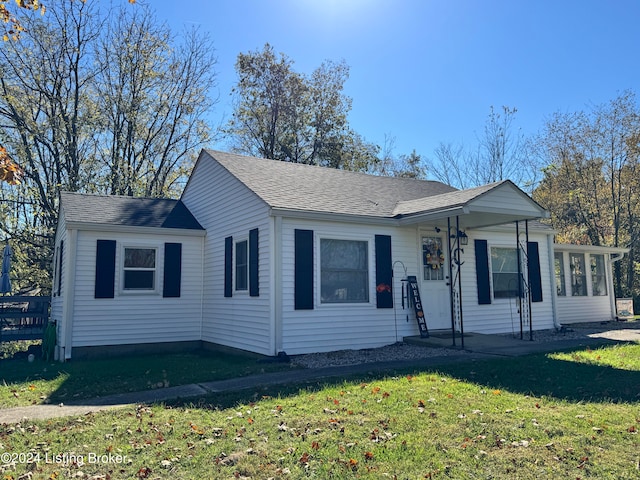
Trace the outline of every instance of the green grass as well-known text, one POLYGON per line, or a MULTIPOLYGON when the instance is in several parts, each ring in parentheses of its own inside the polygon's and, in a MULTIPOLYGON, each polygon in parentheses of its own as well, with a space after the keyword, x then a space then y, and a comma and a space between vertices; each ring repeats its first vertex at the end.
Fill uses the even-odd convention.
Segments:
POLYGON ((454 364, 421 371, 408 370, 384 376, 368 375, 361 378, 343 379, 317 384, 265 388, 208 396, 189 404, 140 406, 86 416, 0 426, 0 453, 27 453, 35 460, 30 464, 18 463, 2 472, 2 480, 14 480, 29 470, 37 478, 78 478, 104 475, 96 478, 167 478, 190 479, 206 478, 301 479, 393 478, 402 479, 440 478, 517 479, 563 478, 570 479, 623 479, 640 477, 640 372, 640 344, 573 352, 454 364), (49 463, 55 454, 68 456, 49 463))
POLYGON ((291 368, 288 364, 279 363, 263 363, 258 361, 259 356, 248 354, 198 351, 193 353, 128 356, 124 357, 73 361, 66 363, 46 362, 38 357, 32 364, 24 358, 0 361, 0 404, 6 407, 31 405, 42 403, 64 403, 87 398, 118 393, 136 391, 231 378, 291 368))

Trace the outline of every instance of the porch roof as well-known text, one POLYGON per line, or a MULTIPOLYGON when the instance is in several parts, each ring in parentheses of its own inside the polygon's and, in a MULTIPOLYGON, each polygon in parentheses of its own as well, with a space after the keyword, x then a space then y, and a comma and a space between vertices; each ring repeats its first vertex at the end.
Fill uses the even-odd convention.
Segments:
POLYGON ((504 224, 516 221, 531 220, 549 217, 549 213, 541 206, 509 180, 503 181, 465 190, 460 190, 430 197, 409 201, 399 202, 394 211, 395 216, 405 223, 437 222, 445 218, 456 216, 460 216, 460 227, 465 228, 476 228, 504 224))

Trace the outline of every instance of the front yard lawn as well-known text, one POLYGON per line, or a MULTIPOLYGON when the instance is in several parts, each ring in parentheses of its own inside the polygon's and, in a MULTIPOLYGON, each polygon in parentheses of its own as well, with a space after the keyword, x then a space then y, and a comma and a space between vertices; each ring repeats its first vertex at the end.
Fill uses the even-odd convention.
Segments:
POLYGON ((0 468, 3 480, 16 480, 28 471, 36 478, 172 478, 335 479, 427 479, 466 478, 521 479, 560 478, 575 479, 640 478, 640 370, 640 345, 626 345, 599 349, 455 364, 308 384, 261 388, 226 394, 213 394, 188 404, 136 406, 86 416, 0 426, 0 455, 17 461, 0 468))
POLYGON ((292 368, 289 364, 260 362, 257 355, 250 354, 198 351, 193 353, 145 355, 85 360, 73 360, 66 363, 46 362, 38 357, 32 364, 25 358, 0 360, 0 404, 5 407, 29 405, 43 403, 63 403, 81 399, 113 394, 225 379, 292 368))

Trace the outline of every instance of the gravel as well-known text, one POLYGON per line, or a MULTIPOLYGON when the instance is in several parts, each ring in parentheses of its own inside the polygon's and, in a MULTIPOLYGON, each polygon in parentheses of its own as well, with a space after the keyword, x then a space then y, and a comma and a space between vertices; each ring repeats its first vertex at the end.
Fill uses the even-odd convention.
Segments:
MULTIPOLYGON (((345 350, 323 353, 317 353, 293 356, 291 360, 293 364, 307 368, 317 368, 399 360, 412 360, 430 357, 437 357, 469 354, 470 352, 458 349, 442 348, 432 348, 401 343, 398 343, 378 348, 357 350, 345 350)), ((560 329, 538 330, 534 331, 533 342, 542 343, 573 339, 577 340, 598 337, 603 337, 621 340, 626 339, 640 341, 640 322, 596 322, 567 325, 560 329)), ((506 337, 514 337, 510 334, 505 334, 506 337)))
POLYGON ((341 366, 377 362, 381 362, 399 360, 411 360, 432 357, 465 354, 469 352, 444 348, 429 348, 422 346, 411 345, 404 343, 398 343, 374 349, 350 350, 345 350, 323 353, 318 353, 299 355, 292 357, 292 364, 307 368, 319 368, 333 366, 341 366))

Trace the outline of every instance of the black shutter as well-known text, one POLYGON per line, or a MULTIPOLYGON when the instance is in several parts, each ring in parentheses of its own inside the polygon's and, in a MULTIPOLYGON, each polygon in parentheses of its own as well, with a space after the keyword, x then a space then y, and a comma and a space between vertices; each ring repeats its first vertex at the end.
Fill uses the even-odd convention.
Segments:
POLYGON ((61 295, 62 287, 61 283, 62 277, 62 269, 64 254, 64 240, 61 240, 59 250, 57 270, 57 296, 61 295))
POLYGON ((258 241, 259 239, 258 228, 250 230, 249 235, 249 294, 254 297, 259 296, 259 250, 258 241))
POLYGON ((543 300, 540 263, 538 242, 528 242, 527 245, 528 269, 528 279, 530 287, 531 302, 542 302, 543 300))
POLYGON ((313 230, 301 230, 295 229, 295 235, 294 258, 295 262, 294 269, 294 308, 297 310, 309 310, 314 308, 313 293, 314 286, 313 257, 313 230))
POLYGON ((164 262, 163 285, 163 297, 181 297, 181 279, 182 257, 182 243, 164 243, 164 262))
POLYGON ((375 242, 376 276, 376 302, 377 308, 393 308, 392 280, 392 262, 391 237, 386 235, 375 235, 375 242))
POLYGON ((489 273, 489 263, 487 241, 485 240, 478 240, 474 240, 475 246, 475 257, 477 282, 478 304, 491 304, 491 297, 489 273))
POLYGON ((94 294, 95 298, 114 298, 115 278, 116 242, 112 240, 97 240, 96 257, 95 290, 94 294))
POLYGON ((226 237, 225 240, 224 272, 224 297, 232 297, 232 273, 233 263, 232 259, 233 251, 233 237, 226 237))

